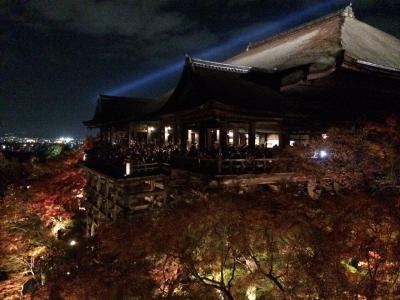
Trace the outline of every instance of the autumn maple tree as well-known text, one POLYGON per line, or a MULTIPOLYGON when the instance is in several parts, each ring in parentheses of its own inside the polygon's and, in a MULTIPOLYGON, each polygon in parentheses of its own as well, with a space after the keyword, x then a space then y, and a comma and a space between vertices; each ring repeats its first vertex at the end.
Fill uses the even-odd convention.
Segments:
POLYGON ((40 168, 32 166, 36 173, 29 181, 30 188, 11 187, 3 200, 1 231, 5 243, 1 250, 5 258, 3 266, 15 266, 19 284, 31 276, 40 281, 44 272, 46 284, 36 292, 36 297, 58 299, 121 299, 125 298, 152 299, 377 299, 397 299, 400 295, 400 238, 400 200, 398 192, 398 171, 400 136, 396 120, 392 118, 383 123, 371 123, 352 129, 335 128, 327 131, 327 140, 317 137, 306 147, 287 148, 282 154, 280 169, 296 171, 297 182, 280 182, 272 188, 238 194, 228 191, 200 191, 187 203, 175 203, 151 214, 141 215, 130 221, 120 218, 116 223, 106 223, 99 227, 96 236, 81 241, 73 250, 64 247, 63 240, 55 239, 51 229, 72 218, 77 221, 82 199, 81 191, 85 184, 81 172, 71 157, 65 157, 40 168), (304 178, 312 178, 317 197, 310 197, 310 186, 304 178), (21 272, 32 272, 26 276, 21 272))

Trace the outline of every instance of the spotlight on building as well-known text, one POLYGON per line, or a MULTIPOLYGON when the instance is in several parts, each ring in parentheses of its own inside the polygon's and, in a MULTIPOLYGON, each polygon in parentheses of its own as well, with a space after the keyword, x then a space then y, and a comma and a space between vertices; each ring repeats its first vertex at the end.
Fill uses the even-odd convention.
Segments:
POLYGON ((322 159, 327 157, 328 155, 327 151, 323 150, 320 150, 319 153, 319 157, 322 158, 322 159))

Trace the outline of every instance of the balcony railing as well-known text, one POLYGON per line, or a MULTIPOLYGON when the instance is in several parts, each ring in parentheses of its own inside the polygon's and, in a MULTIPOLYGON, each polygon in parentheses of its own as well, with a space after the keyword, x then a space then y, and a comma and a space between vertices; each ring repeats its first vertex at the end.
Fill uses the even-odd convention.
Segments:
POLYGON ((252 158, 236 159, 210 158, 190 157, 181 155, 171 156, 168 162, 158 162, 138 163, 135 161, 127 159, 123 162, 119 161, 98 160, 91 158, 86 161, 85 165, 90 168, 101 172, 107 175, 118 178, 137 177, 163 174, 167 174, 171 168, 184 170, 213 175, 246 174, 269 173, 273 173, 290 172, 288 164, 282 164, 282 161, 274 158, 252 158))
POLYGON ((130 164, 129 171, 127 173, 127 165, 128 161, 124 163, 112 163, 104 161, 88 161, 83 164, 87 167, 105 174, 117 178, 123 178, 136 177, 156 175, 163 174, 169 171, 170 167, 169 164, 156 162, 152 163, 130 164))
POLYGON ((258 159, 260 158, 236 159, 226 159, 218 158, 214 159, 206 158, 197 158, 177 156, 173 156, 171 159, 171 165, 173 168, 187 170, 201 173, 214 174, 235 174, 258 173, 262 173, 283 172, 289 170, 281 170, 277 159, 268 158, 258 159))

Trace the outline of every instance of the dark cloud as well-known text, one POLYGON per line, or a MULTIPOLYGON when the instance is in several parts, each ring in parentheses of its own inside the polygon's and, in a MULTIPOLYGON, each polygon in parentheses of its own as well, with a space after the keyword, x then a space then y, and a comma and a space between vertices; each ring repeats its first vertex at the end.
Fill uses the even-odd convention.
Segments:
POLYGON ((38 13, 45 19, 56 22, 65 28, 92 35, 116 34, 128 36, 140 35, 145 38, 150 38, 154 35, 161 34, 165 32, 180 32, 183 27, 191 26, 182 15, 171 11, 167 12, 162 10, 162 1, 149 0, 143 1, 131 1, 127 0, 113 1, 77 0, 62 1, 46 0, 31 0, 27 6, 27 10, 33 13, 38 13))
MULTIPOLYGON (((208 47, 219 44, 232 37, 247 32, 256 25, 275 20, 289 13, 320 2, 319 0, 205 0, 199 1, 177 0, 0 0, 0 121, 0 131, 17 131, 42 135, 54 135, 64 133, 83 133, 81 121, 92 116, 95 95, 121 84, 126 83, 168 63, 183 57, 184 53, 195 53, 208 47)), ((359 0, 353 2, 357 18, 400 38, 400 0, 359 0)), ((158 84, 141 91, 139 95, 157 95, 174 84, 176 77, 171 77, 158 84)), ((241 49, 234 49, 224 55, 228 56, 241 49)))

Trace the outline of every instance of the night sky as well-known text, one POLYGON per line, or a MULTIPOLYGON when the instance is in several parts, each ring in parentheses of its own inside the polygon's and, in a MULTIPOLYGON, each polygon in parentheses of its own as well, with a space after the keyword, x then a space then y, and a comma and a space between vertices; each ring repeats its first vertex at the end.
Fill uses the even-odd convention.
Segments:
MULTIPOLYGON (((177 61, 184 61, 184 53, 196 54, 219 45, 236 37, 245 37, 255 29, 262 27, 287 15, 325 1, 299 0, 205 0, 197 1, 175 0, 0 0, 0 133, 11 132, 24 135, 47 136, 52 137, 62 135, 84 136, 86 132, 81 121, 90 119, 93 114, 97 95, 114 91, 118 88, 177 61)), ((352 3, 357 18, 400 38, 400 0, 359 0, 352 3)), ((156 97, 174 86, 179 74, 177 73, 122 94, 129 96, 156 97)), ((297 25, 314 18, 346 6, 347 2, 338 0, 325 9, 314 13, 313 17, 299 18, 297 25)), ((244 49, 246 42, 208 57, 220 61, 244 49)), ((279 31, 287 28, 286 24, 281 24, 279 31)))

